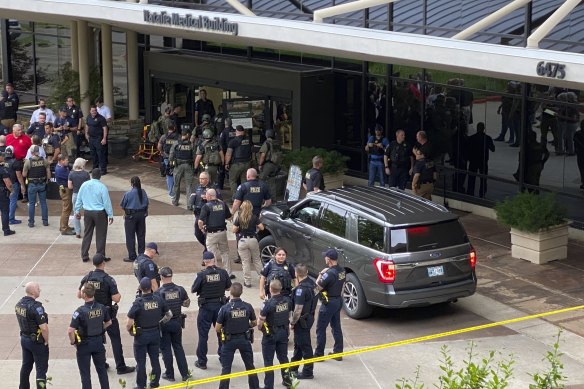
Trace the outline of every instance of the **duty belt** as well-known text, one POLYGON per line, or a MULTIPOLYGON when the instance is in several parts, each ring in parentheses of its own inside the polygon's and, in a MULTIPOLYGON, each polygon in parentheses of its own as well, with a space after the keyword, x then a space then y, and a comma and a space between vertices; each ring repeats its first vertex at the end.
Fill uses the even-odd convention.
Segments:
POLYGON ((145 212, 147 210, 143 209, 137 209, 139 210, 133 209, 124 209, 125 213, 128 214, 133 214, 141 212, 145 212))
POLYGON ((253 238, 257 238, 257 235, 253 234, 255 235, 242 235, 241 238, 246 238, 248 239, 253 238))
POLYGON ((146 331, 147 330, 159 329, 159 325, 155 325, 157 326, 147 327, 142 327, 142 330, 146 331))
POLYGON ((29 183, 37 184, 41 183, 45 183, 46 181, 46 176, 45 178, 31 179, 27 180, 29 181, 29 183))
POLYGON ((193 164, 193 161, 191 160, 179 160, 177 159, 176 161, 177 165, 189 164, 193 164))
POLYGON ((216 233, 226 231, 226 229, 214 229, 210 230, 207 230, 207 233, 216 233))

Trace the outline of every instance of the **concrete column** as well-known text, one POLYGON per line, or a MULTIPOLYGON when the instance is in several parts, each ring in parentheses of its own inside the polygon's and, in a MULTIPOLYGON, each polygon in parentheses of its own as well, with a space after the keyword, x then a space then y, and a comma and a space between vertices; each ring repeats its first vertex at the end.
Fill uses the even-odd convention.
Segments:
POLYGON ((138 119, 139 113, 139 84, 138 57, 137 34, 135 31, 127 31, 126 35, 127 55, 128 90, 128 97, 129 119, 134 120, 138 119))
POLYGON ((101 24, 101 61, 103 78, 102 79, 104 104, 110 108, 113 116, 114 107, 113 86, 113 69, 112 46, 112 30, 111 25, 105 24, 101 24))
POLYGON ((78 29, 77 22, 73 21, 70 25, 71 48, 71 62, 73 70, 78 71, 79 69, 79 64, 78 41, 78 29))
POLYGON ((89 50, 88 46, 89 40, 89 36, 88 23, 85 21, 78 21, 78 42, 79 64, 79 75, 80 93, 81 103, 80 101, 81 108, 85 115, 89 114, 90 101, 87 95, 89 87, 89 50))

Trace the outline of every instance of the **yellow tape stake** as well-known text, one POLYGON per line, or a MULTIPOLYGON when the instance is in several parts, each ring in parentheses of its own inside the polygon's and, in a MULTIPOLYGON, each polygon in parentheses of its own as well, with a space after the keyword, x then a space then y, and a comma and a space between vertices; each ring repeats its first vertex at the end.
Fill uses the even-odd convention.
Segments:
POLYGON ((294 367, 310 363, 319 362, 340 357, 350 356, 379 350, 399 346, 427 341, 459 334, 471 332, 520 322, 577 310, 584 309, 584 305, 571 307, 502 321, 450 331, 414 338, 397 341, 374 346, 370 346, 362 348, 335 354, 317 357, 309 359, 266 367, 245 371, 205 378, 184 382, 162 387, 159 389, 172 389, 189 388, 193 386, 220 381, 226 379, 240 378, 245 376, 294 367))

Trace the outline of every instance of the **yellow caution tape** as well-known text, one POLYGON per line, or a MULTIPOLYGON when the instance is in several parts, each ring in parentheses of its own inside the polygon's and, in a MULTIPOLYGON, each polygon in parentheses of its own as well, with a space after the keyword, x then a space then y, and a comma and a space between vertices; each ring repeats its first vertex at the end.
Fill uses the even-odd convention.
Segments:
POLYGON ((465 333, 506 325, 548 316, 584 309, 584 305, 571 307, 517 318, 450 331, 392 342, 379 345, 366 347, 349 351, 292 362, 266 367, 223 375, 216 376, 184 382, 162 387, 159 389, 177 389, 190 387, 198 385, 220 381, 226 379, 240 378, 245 376, 294 367, 310 363, 319 362, 336 358, 355 355, 384 349, 399 346, 427 341, 450 336, 465 333))

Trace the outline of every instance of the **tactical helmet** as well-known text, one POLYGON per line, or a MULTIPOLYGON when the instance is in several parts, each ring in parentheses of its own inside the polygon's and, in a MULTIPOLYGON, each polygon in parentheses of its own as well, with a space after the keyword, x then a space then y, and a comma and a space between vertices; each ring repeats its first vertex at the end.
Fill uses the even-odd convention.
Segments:
POLYGON ((208 140, 213 138, 213 132, 209 129, 205 129, 202 134, 203 139, 204 139, 208 140))
POLYGON ((202 121, 206 121, 210 122, 211 120, 211 115, 207 114, 204 114, 202 117, 202 121))
POLYGON ((275 138, 275 133, 273 129, 269 129, 265 131, 265 134, 266 138, 273 138, 271 139, 275 138))
POLYGON ((12 158, 14 155, 14 150, 13 146, 7 146, 4 152, 5 159, 6 158, 12 158))

